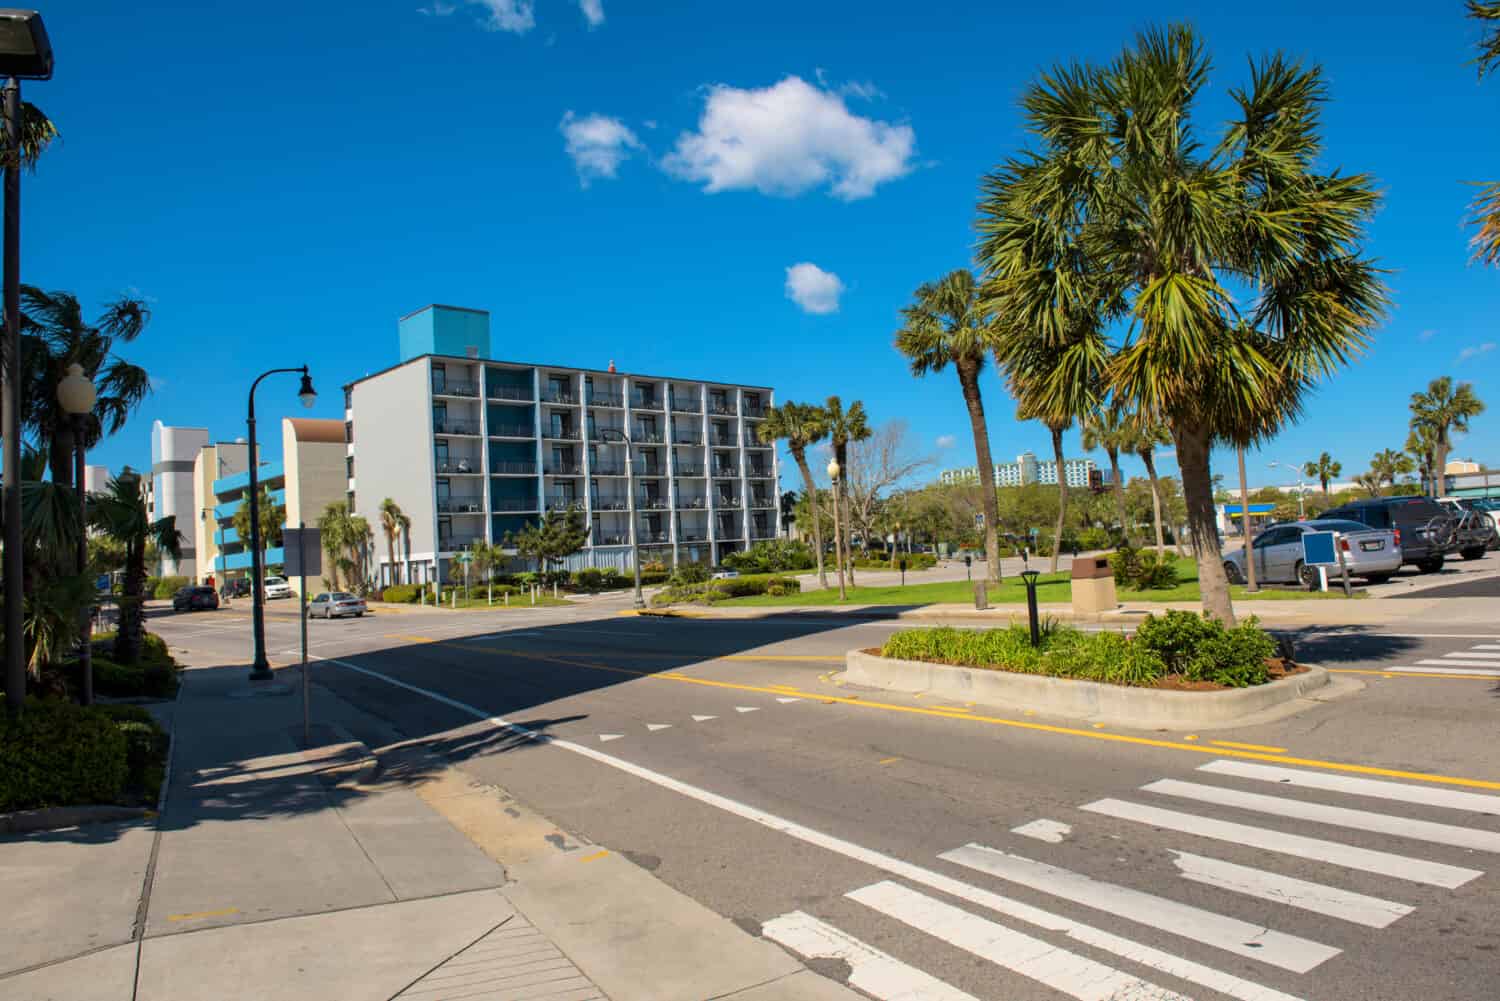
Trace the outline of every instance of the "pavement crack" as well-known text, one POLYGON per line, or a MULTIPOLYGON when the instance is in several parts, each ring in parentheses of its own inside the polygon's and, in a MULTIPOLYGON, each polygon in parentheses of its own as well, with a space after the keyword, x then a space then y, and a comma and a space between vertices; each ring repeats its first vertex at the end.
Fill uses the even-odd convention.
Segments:
POLYGON ((706 997, 703 1001, 722 1001, 743 995, 749 992, 754 991, 787 979, 805 971, 802 969, 796 969, 760 982, 736 989, 726 993, 706 997))

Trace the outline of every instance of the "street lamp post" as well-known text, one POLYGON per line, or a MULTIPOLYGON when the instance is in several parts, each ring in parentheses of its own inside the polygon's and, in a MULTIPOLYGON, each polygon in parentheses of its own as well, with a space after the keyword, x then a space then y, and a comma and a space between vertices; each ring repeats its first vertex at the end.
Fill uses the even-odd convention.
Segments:
POLYGON ((253 660, 250 681, 270 680, 273 676, 265 652, 264 619, 264 571, 259 514, 259 490, 255 406, 255 390, 264 378, 277 373, 300 373, 301 379, 298 396, 306 408, 311 408, 316 401, 316 393, 311 382, 308 366, 272 369, 265 372, 255 379, 249 391, 247 416, 248 436, 247 453, 249 476, 251 548, 252 554, 252 606, 253 660))
POLYGON ((1299 505, 1299 520, 1305 520, 1305 489, 1302 468, 1275 461, 1268 464, 1270 468, 1280 467, 1292 471, 1297 478, 1297 493, 1299 505))
POLYGON ((3 440, 3 493, 4 533, 3 562, 5 617, 5 684, 7 708, 17 714, 24 708, 26 674, 23 627, 23 556, 20 469, 21 465, 20 235, 20 174, 22 166, 22 135, 20 79, 47 80, 53 75, 53 55, 40 14, 32 10, 0 10, 0 77, 8 78, 3 92, 3 121, 5 138, 3 232, 3 300, 4 334, 0 360, 4 383, 0 411, 0 436, 3 440))
POLYGON ((840 515, 841 506, 840 485, 841 469, 836 457, 830 459, 826 470, 831 481, 833 493, 833 508, 835 535, 835 557, 838 565, 837 570, 840 601, 847 600, 842 534, 840 515))
POLYGON ((623 431, 613 428, 606 428, 599 431, 600 439, 607 442, 620 442, 626 446, 627 489, 627 510, 629 526, 629 541, 632 552, 634 587, 634 607, 639 611, 646 607, 642 589, 639 546, 637 533, 633 465, 633 442, 623 431))
MULTIPOLYGON (((75 442, 75 463, 74 480, 78 498, 79 520, 79 534, 77 542, 77 567, 80 575, 87 573, 87 494, 85 485, 87 420, 93 409, 97 394, 93 382, 86 377, 80 364, 74 363, 69 366, 67 375, 58 385, 57 394, 59 402, 72 419, 75 442)), ((94 702, 92 663, 92 611, 90 602, 80 613, 79 655, 82 680, 82 703, 88 706, 94 702)))

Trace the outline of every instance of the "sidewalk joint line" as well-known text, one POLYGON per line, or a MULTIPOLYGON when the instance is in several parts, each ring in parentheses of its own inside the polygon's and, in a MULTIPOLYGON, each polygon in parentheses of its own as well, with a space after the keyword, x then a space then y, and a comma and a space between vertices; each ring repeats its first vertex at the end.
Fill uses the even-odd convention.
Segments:
POLYGON ((481 941, 511 921, 520 913, 514 909, 512 914, 503 919, 495 925, 484 932, 475 939, 455 952, 441 960, 389 997, 388 1001, 394 1001, 439 968, 475 946, 481 941))

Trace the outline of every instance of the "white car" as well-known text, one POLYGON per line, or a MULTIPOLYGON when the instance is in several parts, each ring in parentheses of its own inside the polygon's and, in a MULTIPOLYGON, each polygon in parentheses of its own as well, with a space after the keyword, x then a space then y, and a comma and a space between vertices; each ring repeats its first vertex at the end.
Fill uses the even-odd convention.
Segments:
POLYGON ((269 600, 273 599, 290 598, 294 597, 294 592, 284 577, 267 576, 263 582, 263 593, 265 598, 269 600))
POLYGON ((308 605, 308 617, 329 619, 350 615, 361 618, 367 610, 366 602, 357 596, 346 592, 327 592, 317 594, 308 605))
POLYGON ((737 570, 723 568, 712 571, 711 579, 717 580, 738 578, 740 575, 737 570))

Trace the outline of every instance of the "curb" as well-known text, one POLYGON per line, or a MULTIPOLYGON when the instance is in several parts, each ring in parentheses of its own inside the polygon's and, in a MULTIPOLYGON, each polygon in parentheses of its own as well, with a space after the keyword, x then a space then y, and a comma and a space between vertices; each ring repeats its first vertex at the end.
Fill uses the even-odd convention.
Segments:
POLYGON ((1329 684, 1327 670, 1310 664, 1308 672, 1250 688, 1197 692, 1169 691, 880 657, 853 649, 846 654, 846 670, 838 677, 843 681, 890 691, 933 694, 951 699, 1009 708, 1019 708, 1060 717, 1105 722, 1142 729, 1227 726, 1266 712, 1282 709, 1329 684))
POLYGON ((0 814, 0 834, 20 834, 77 827, 89 824, 126 820, 149 819, 155 811, 146 807, 129 807, 110 805, 82 805, 44 808, 0 814))

